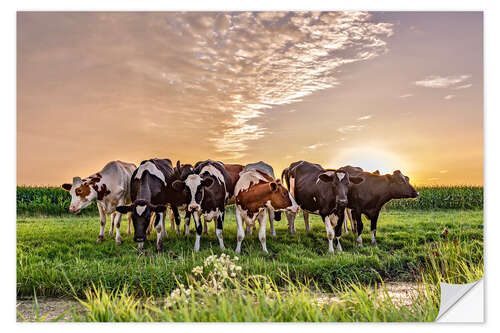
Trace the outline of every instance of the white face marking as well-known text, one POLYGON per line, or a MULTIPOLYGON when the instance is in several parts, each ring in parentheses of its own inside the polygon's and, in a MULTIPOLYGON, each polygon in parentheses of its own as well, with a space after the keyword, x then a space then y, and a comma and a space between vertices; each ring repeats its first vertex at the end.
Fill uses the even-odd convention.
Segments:
POLYGON ((202 181, 200 176, 196 174, 190 174, 185 181, 186 186, 189 188, 191 195, 191 200, 190 205, 194 205, 196 204, 195 200, 195 196, 197 189, 201 184, 201 180, 202 181))
POLYGON ((136 205, 136 211, 139 216, 141 216, 144 212, 146 208, 146 205, 142 206, 138 205, 137 207, 136 205))
POLYGON ((216 168, 212 165, 207 165, 201 169, 200 174, 202 174, 205 172, 207 172, 212 175, 216 177, 221 184, 224 184, 224 178, 221 172, 216 168))
POLYGON ((163 174, 152 162, 148 161, 139 167, 135 177, 136 179, 140 179, 142 176, 143 172, 147 171, 152 175, 153 175, 161 180, 166 187, 166 182, 165 177, 163 174))
POLYGON ((336 173, 337 177, 338 177, 339 181, 342 181, 343 177, 344 179, 345 173, 336 173))

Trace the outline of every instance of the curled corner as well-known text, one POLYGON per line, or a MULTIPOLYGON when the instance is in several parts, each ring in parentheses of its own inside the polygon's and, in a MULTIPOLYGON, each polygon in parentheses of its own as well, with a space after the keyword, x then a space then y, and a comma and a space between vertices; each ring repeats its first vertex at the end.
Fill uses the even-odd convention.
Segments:
POLYGON ((441 293, 439 314, 436 319, 437 322, 484 322, 484 294, 483 277, 482 279, 468 284, 456 284, 440 283, 441 293))

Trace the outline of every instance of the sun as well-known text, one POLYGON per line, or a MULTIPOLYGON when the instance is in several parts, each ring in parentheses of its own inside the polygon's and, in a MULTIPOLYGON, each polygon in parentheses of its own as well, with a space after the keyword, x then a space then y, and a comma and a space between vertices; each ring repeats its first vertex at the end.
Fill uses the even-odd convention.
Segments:
POLYGON ((364 170, 372 172, 372 171, 379 170, 381 174, 391 173, 395 170, 400 169, 404 169, 405 164, 400 157, 395 154, 385 151, 379 148, 367 147, 358 147, 356 148, 344 148, 339 151, 330 162, 328 166, 334 168, 349 165, 360 167, 364 170))

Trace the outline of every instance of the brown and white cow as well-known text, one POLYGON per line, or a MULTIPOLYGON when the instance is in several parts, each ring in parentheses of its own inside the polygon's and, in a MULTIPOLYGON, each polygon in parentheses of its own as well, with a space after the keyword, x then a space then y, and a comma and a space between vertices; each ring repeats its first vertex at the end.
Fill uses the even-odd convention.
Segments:
POLYGON ((294 214, 297 213, 298 205, 285 187, 279 181, 272 178, 259 170, 248 170, 241 173, 238 181, 234 189, 236 204, 237 238, 237 246, 235 252, 241 253, 241 244, 244 238, 245 233, 243 227, 243 222, 248 226, 254 226, 257 219, 259 220, 259 239, 261 242, 263 250, 267 253, 266 240, 266 214, 269 210, 276 211, 287 211, 294 214))
MULTIPOLYGON (((61 186, 71 194, 71 201, 69 211, 76 214, 96 201, 100 217, 100 231, 97 241, 101 243, 104 239, 104 230, 106 222, 106 214, 112 214, 109 234, 113 235, 113 227, 116 227, 116 233, 115 240, 118 245, 121 245, 120 225, 121 221, 121 213, 116 211, 116 207, 130 203, 130 182, 132 174, 136 168, 135 164, 118 161, 111 161, 105 165, 102 170, 83 179, 74 176, 72 184, 66 183, 61 186)), ((131 234, 131 223, 130 216, 128 216, 128 228, 127 233, 131 234)))

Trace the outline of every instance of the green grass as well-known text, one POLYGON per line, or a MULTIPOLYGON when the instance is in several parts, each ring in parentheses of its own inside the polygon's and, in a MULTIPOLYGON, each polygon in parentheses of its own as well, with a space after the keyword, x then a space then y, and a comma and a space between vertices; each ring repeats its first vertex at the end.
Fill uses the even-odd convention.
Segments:
MULTIPOLYGON (((394 200, 386 205, 387 209, 478 209, 483 209, 483 187, 473 186, 435 186, 433 187, 416 187, 421 195, 415 200, 394 200)), ((36 216, 44 215, 53 216, 70 216, 68 210, 70 202, 70 196, 65 190, 55 187, 17 187, 17 214, 36 216)), ((97 216, 96 204, 94 202, 90 207, 83 210, 79 215, 90 216, 97 216)))
MULTIPOLYGON (((385 281, 414 281, 433 258, 445 258, 455 255, 469 267, 483 262, 483 211, 386 211, 381 214, 377 236, 379 247, 357 247, 352 233, 342 236, 343 253, 328 254, 327 241, 323 225, 318 216, 311 217, 311 233, 305 233, 302 217, 296 220, 297 236, 290 235, 284 221, 276 222, 277 238, 268 237, 269 255, 263 252, 256 233, 244 238, 240 262, 246 275, 259 274, 267 276, 281 286, 287 282, 282 279, 280 271, 287 272, 294 282, 314 281, 323 291, 343 283, 371 283, 379 281, 379 276, 385 281), (446 227, 450 232, 445 239, 441 234, 446 227)), ((170 293, 176 286, 176 280, 185 282, 185 273, 201 263, 211 253, 221 253, 211 223, 209 235, 202 235, 200 254, 193 253, 194 233, 187 237, 174 235, 168 226, 168 237, 165 243, 165 253, 160 255, 155 254, 154 240, 156 235, 150 234, 145 256, 138 256, 137 247, 129 235, 125 234, 126 227, 122 227, 123 246, 117 246, 112 237, 106 235, 105 243, 96 243, 99 224, 96 217, 64 217, 40 218, 19 216, 17 223, 17 296, 32 296, 34 291, 38 296, 83 296, 93 284, 98 284, 110 292, 127 285, 130 290, 148 296, 160 296, 170 293)), ((233 253, 236 243, 235 219, 233 214, 227 213, 224 231, 224 238, 227 249, 224 253, 233 253)), ((365 244, 369 244, 369 232, 365 232, 363 236, 365 244)), ((370 225, 365 221, 368 231, 370 225)))

